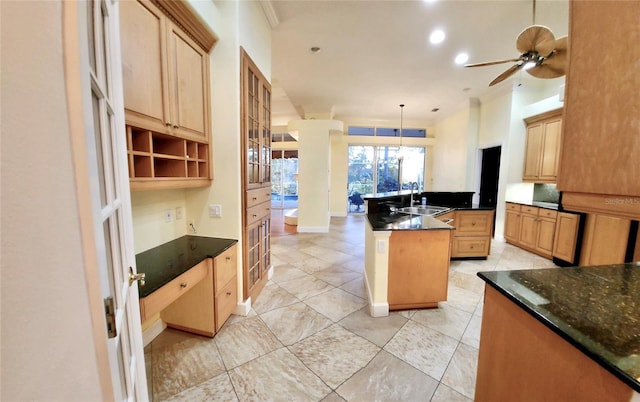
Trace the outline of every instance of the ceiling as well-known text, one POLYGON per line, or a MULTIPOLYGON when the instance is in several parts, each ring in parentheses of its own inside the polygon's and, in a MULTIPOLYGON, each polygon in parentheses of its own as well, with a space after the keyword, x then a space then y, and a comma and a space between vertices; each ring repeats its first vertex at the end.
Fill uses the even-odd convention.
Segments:
MULTIPOLYGON (((387 124, 400 120, 400 104, 405 104, 403 112, 404 119, 430 125, 468 104, 470 98, 482 99, 500 91, 506 92, 515 86, 531 86, 554 83, 559 86, 565 79, 539 80, 522 71, 492 87, 487 86, 493 79, 514 63, 508 63, 483 67, 465 68, 454 63, 455 55, 463 50, 469 54, 469 63, 517 58, 516 36, 533 22, 533 0, 370 0, 364 1, 322 0, 270 0, 262 4, 272 26, 272 125, 285 127, 290 120, 303 118, 307 114, 328 114, 341 121, 387 124), (436 27, 444 30, 447 38, 439 45, 429 44, 429 35, 436 27), (321 47, 320 52, 312 53, 310 47, 321 47)), ((536 3, 535 23, 548 26, 557 38, 568 34, 568 0, 540 0, 536 3)))

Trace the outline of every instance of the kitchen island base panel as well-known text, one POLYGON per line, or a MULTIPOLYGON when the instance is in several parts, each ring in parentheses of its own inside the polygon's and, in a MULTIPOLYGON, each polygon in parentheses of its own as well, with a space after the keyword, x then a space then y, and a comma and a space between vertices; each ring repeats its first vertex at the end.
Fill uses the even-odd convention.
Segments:
POLYGON ((421 309, 438 308, 438 302, 430 302, 428 303, 418 303, 396 304, 389 304, 389 311, 409 310, 416 309, 421 309))
POLYGON ((630 401, 634 394, 631 388, 572 345, 530 315, 512 301, 490 286, 485 286, 485 298, 483 311, 475 395, 475 402, 526 401, 595 401, 599 402, 630 401))

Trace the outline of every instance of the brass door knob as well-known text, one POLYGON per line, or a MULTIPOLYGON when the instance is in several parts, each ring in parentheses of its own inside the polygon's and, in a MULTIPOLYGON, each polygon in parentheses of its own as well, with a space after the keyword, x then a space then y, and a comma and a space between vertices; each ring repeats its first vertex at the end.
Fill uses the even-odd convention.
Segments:
POLYGON ((134 274, 132 267, 129 267, 129 286, 133 286, 131 285, 136 281, 140 281, 140 286, 144 286, 145 284, 146 273, 140 273, 134 274))

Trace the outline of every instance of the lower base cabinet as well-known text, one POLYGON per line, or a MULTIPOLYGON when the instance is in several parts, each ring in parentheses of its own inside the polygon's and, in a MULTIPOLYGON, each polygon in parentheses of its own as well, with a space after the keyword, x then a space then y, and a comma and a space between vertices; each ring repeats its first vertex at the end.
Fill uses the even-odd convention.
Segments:
POLYGON ((552 258, 554 250, 554 239, 556 231, 557 211, 550 209, 512 203, 507 203, 506 208, 505 231, 505 240, 509 243, 517 246, 547 258, 552 258))
POLYGON ((491 241, 493 230, 494 210, 457 210, 436 218, 445 222, 454 219, 449 223, 456 228, 453 234, 451 258, 486 258, 490 253, 491 241))

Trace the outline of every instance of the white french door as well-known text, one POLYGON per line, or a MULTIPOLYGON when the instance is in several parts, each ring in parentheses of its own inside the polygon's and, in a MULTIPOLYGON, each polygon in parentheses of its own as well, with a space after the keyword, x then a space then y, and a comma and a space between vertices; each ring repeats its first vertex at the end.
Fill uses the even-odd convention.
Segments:
POLYGON ((148 399, 140 321, 137 283, 129 280, 131 275, 135 276, 135 258, 133 240, 124 119, 124 110, 118 20, 118 3, 114 0, 90 0, 64 3, 67 10, 76 13, 78 22, 78 48, 77 60, 81 76, 88 175, 91 179, 90 187, 95 245, 99 275, 100 292, 105 306, 108 332, 104 334, 108 355, 114 399, 118 401, 143 401, 148 399))

